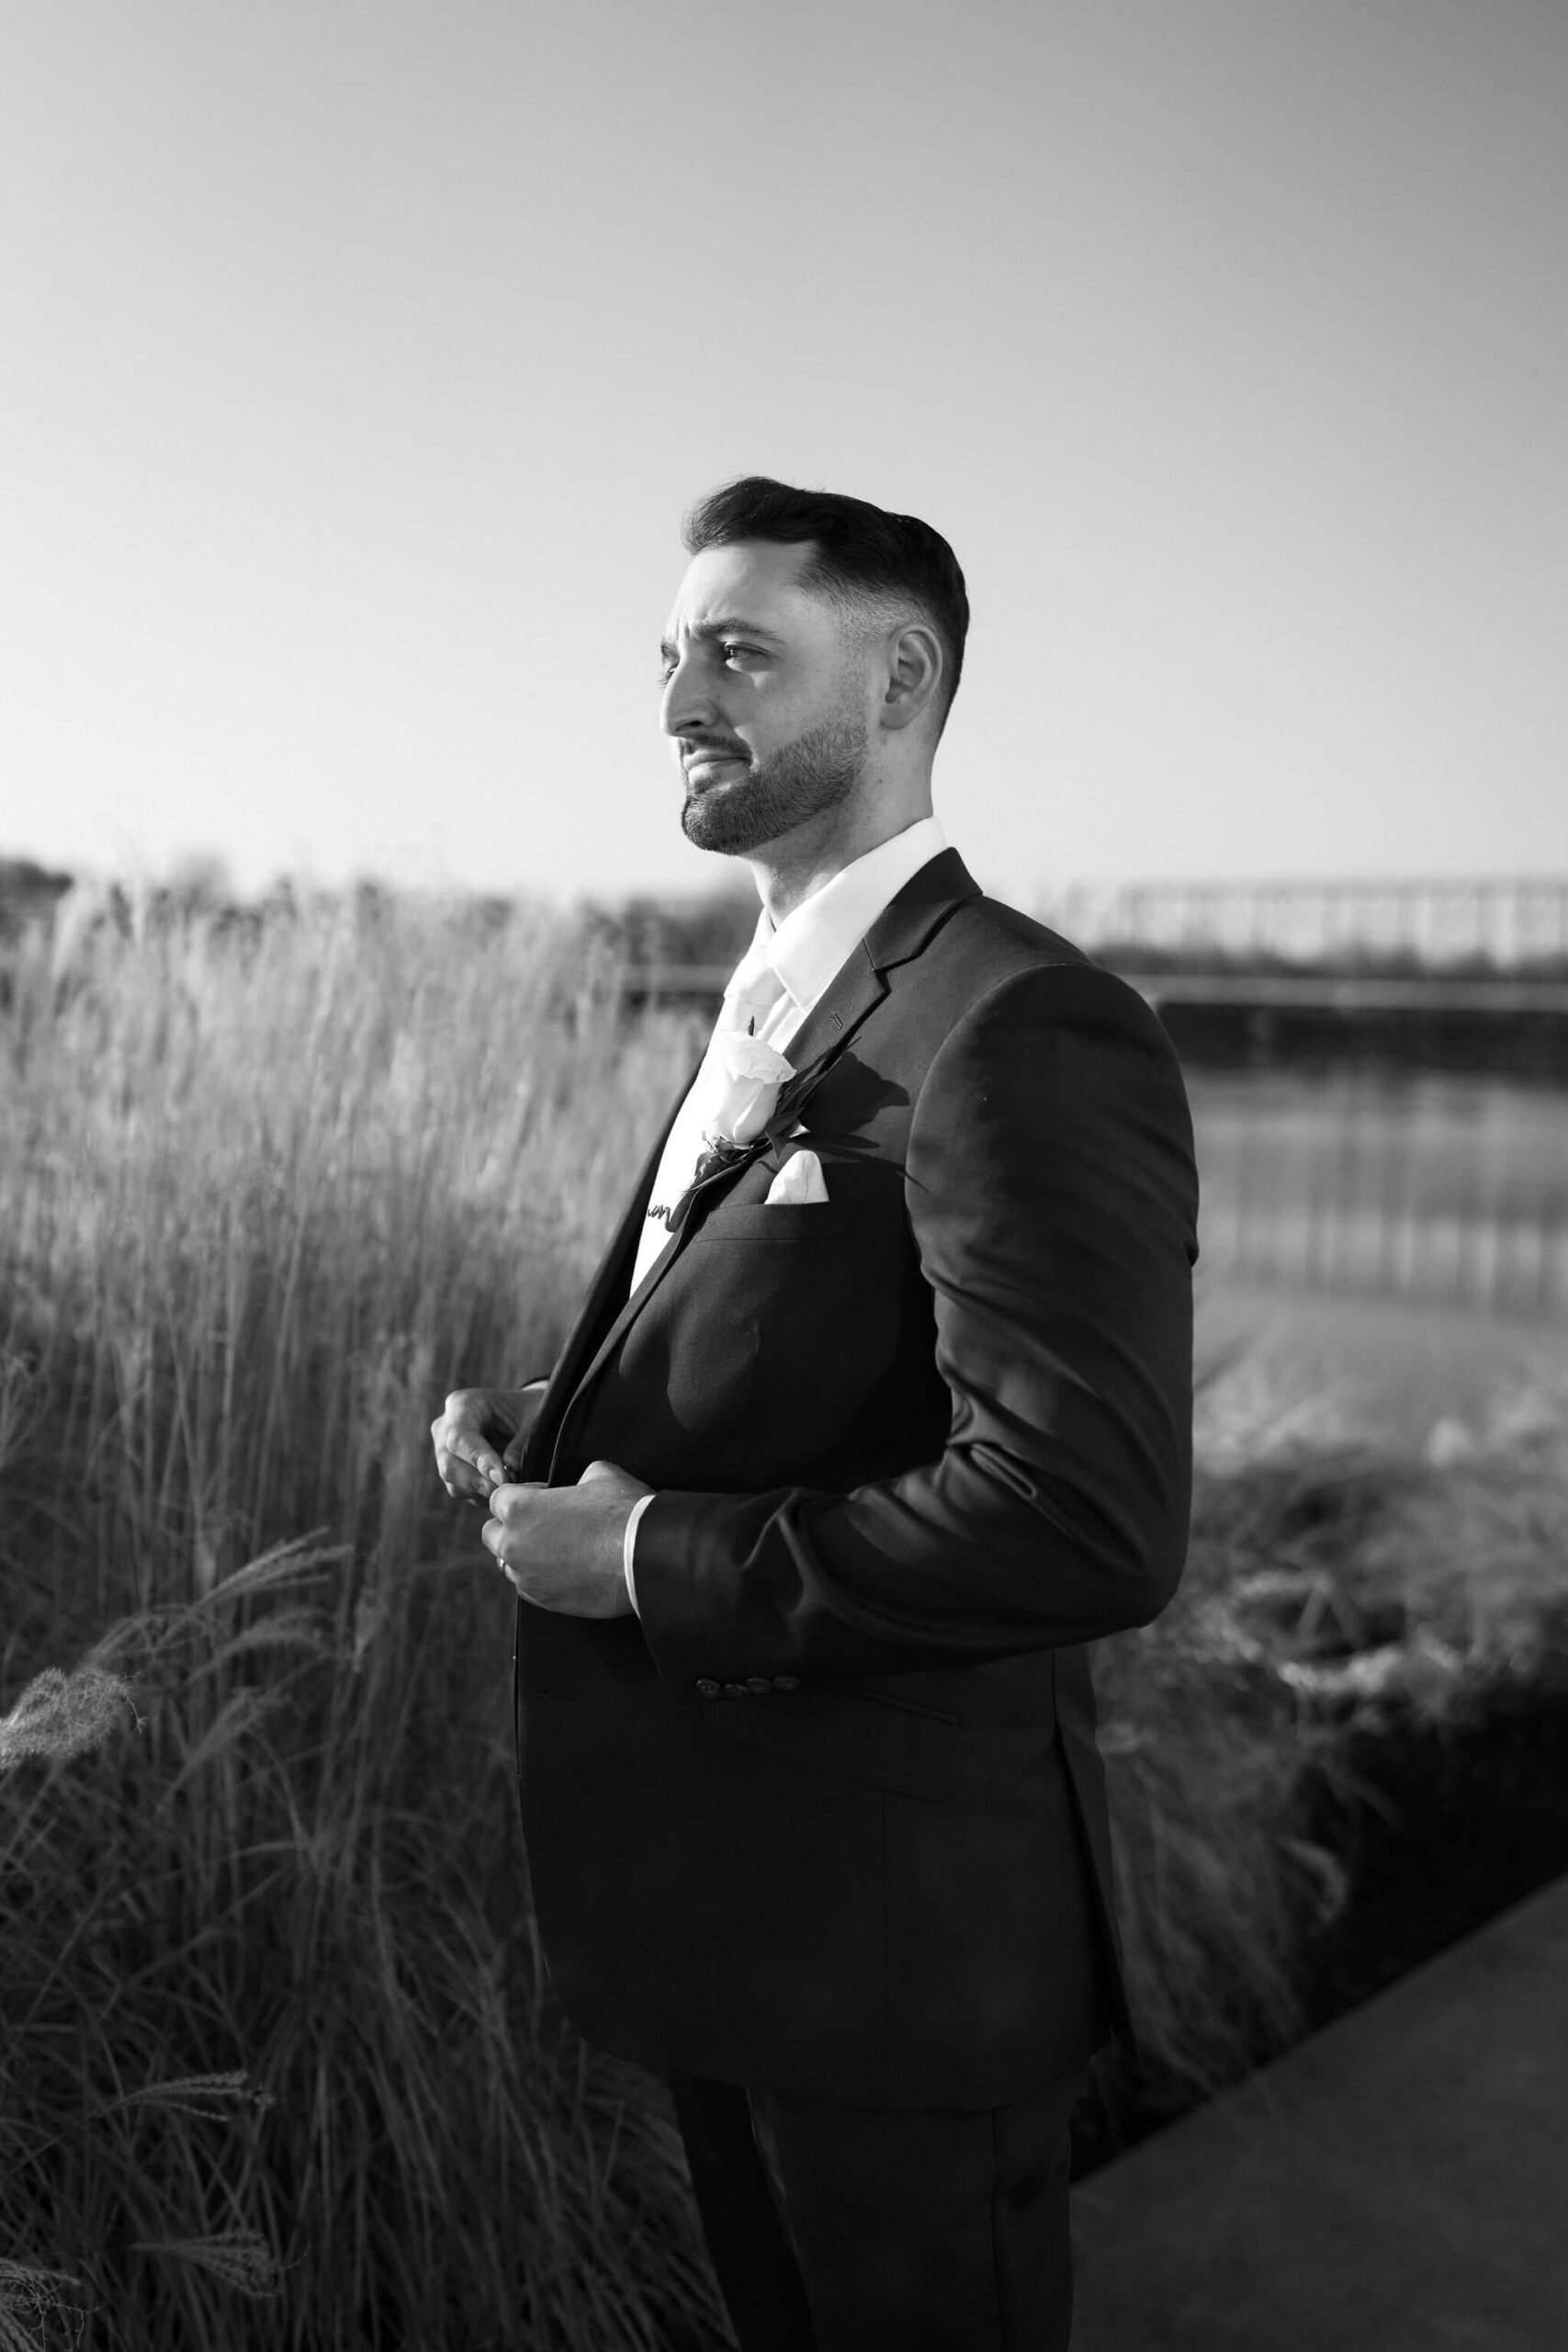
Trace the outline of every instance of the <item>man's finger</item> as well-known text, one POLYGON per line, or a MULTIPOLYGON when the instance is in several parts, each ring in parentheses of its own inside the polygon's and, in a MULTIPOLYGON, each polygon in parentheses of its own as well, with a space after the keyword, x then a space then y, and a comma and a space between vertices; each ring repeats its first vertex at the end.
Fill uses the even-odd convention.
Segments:
POLYGON ((481 1541, 498 1566, 521 1594, 525 1588, 519 1583, 517 1574, 505 1556, 504 1547, 508 1539, 508 1531, 500 1521, 491 1517, 481 1531, 481 1541))
POLYGON ((488 1498, 492 1516, 504 1523, 513 1519, 526 1508, 527 1498, 546 1490, 542 1481, 504 1482, 492 1488, 488 1498))
POLYGON ((491 1442, 481 1435, 465 1430, 455 1434, 454 1450, 483 1475, 489 1476, 498 1476, 501 1468, 500 1459, 491 1442))
POLYGON ((448 1439, 445 1451, 447 1464, 467 1465, 490 1487, 502 1482, 503 1475, 502 1464, 491 1447, 483 1439, 455 1432, 448 1439))

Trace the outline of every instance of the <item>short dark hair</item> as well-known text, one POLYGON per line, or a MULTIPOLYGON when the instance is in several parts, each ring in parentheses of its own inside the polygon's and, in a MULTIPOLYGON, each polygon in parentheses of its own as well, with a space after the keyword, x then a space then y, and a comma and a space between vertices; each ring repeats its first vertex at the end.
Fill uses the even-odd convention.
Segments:
POLYGON ((907 594, 929 618, 942 646, 945 673, 942 719, 960 682, 970 611, 964 575, 950 544, 927 523, 842 494, 795 488, 767 477, 752 475, 722 485, 694 504, 684 519, 682 541, 689 553, 750 539, 784 544, 814 543, 818 552, 800 574, 800 585, 828 594, 907 594))

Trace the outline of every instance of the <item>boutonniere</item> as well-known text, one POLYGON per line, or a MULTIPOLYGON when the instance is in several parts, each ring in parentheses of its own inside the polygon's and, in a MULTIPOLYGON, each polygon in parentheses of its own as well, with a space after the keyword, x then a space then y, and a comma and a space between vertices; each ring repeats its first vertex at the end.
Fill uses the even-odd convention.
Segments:
POLYGON ((747 1164, 792 1134, 801 1109, 832 1056, 829 1051, 798 1072, 780 1051, 739 1030, 721 1033, 713 1041, 714 1067, 719 1081, 704 1135, 706 1148, 697 1161, 692 1182, 666 1215, 671 1233, 678 1231, 698 1193, 718 1178, 747 1164))
POLYGON ((712 1041, 712 1094, 704 1138, 710 1150, 720 1154, 721 1162, 728 1160, 764 1133, 775 1111, 781 1090, 793 1075, 793 1068, 784 1054, 761 1040, 739 1029, 720 1032, 712 1041))

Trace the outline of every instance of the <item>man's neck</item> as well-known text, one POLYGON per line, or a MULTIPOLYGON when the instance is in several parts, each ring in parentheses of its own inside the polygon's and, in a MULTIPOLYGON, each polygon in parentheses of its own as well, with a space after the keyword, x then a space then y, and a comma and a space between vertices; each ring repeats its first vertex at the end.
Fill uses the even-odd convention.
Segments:
POLYGON ((829 824, 817 822, 762 847, 748 859, 762 904, 775 927, 848 866, 932 812, 928 790, 920 806, 829 811, 829 824))

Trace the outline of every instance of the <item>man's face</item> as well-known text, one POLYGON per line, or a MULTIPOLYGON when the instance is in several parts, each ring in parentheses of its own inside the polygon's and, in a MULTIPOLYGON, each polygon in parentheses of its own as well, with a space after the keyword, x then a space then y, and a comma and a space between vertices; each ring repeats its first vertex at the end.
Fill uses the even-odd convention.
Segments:
POLYGON ((867 669, 848 640, 842 616, 830 603, 795 584, 814 548, 751 541, 705 550, 694 559, 681 584, 662 650, 665 687, 660 718, 686 782, 682 827, 696 846, 745 856, 850 798, 864 769, 869 739, 867 669))

